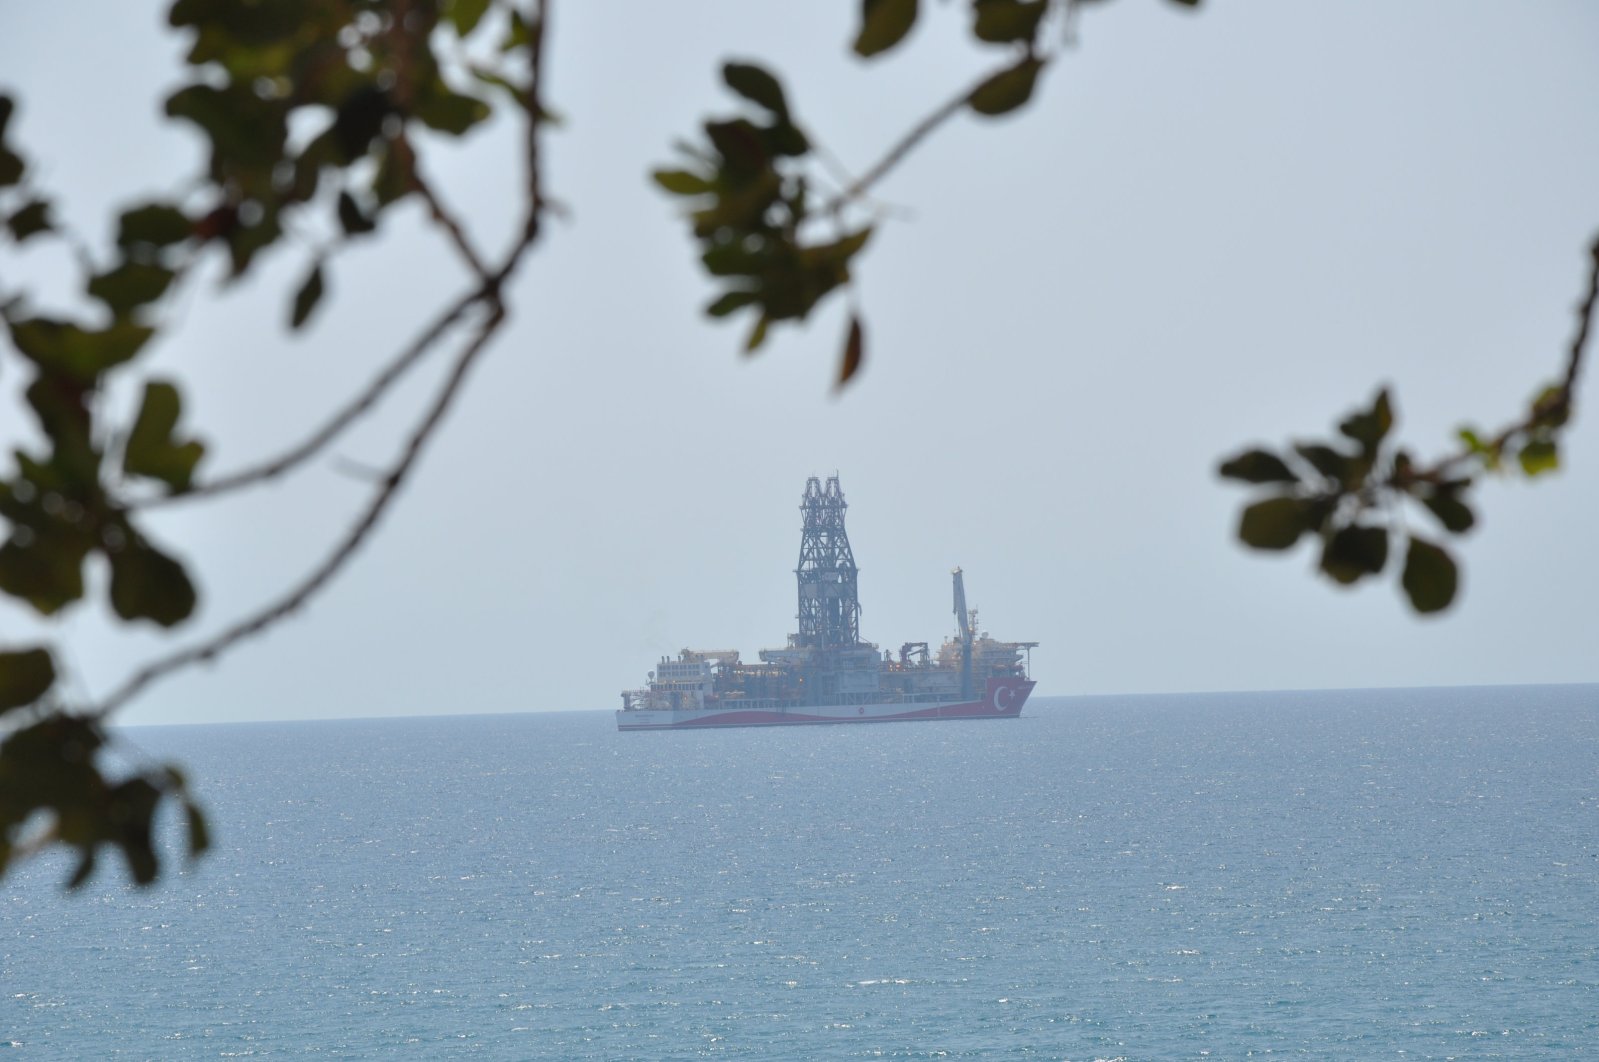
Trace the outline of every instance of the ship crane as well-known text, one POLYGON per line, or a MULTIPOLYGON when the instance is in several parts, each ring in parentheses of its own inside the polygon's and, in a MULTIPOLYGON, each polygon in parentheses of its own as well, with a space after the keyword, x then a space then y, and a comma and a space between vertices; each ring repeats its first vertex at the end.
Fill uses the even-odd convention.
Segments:
POLYGON ((961 680, 962 698, 969 700, 973 697, 972 668, 973 636, 973 615, 967 608, 964 590, 962 569, 957 567, 952 570, 954 603, 954 611, 961 640, 962 652, 962 667, 961 680))

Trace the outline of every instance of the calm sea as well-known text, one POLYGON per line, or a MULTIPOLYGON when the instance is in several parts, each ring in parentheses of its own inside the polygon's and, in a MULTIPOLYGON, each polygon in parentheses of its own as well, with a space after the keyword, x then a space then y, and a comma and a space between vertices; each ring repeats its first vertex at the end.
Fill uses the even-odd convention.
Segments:
POLYGON ((1599 686, 1040 700, 1019 721, 617 734, 610 712, 136 729, 129 734, 146 751, 187 761, 218 823, 216 853, 149 892, 126 887, 113 860, 83 895, 62 896, 63 862, 37 861, 0 886, 0 1044, 18 1059, 471 1056, 512 1059, 868 1058, 1221 1059, 1287 1054, 1316 1059, 1505 1059, 1599 1057, 1599 686))

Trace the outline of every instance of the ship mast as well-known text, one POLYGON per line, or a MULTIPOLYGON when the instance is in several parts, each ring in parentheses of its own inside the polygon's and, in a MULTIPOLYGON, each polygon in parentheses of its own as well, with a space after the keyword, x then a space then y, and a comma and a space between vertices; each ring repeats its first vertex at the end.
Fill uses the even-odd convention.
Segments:
POLYGON ((796 570, 798 589, 798 622, 797 647, 853 647, 859 644, 859 606, 857 594, 857 569, 844 525, 846 505, 836 474, 823 485, 818 477, 809 477, 802 500, 803 527, 799 564, 796 570))

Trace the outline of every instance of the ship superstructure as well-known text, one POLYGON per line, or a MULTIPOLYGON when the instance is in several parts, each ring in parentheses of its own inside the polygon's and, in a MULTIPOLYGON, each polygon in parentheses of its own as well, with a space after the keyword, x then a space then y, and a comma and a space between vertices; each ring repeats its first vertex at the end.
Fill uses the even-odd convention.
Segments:
POLYGON ((627 730, 1017 717, 1035 684, 1029 676, 1029 651, 1039 643, 999 641, 979 630, 976 610, 966 606, 962 570, 952 570, 956 632, 931 653, 927 642, 906 642, 895 653, 861 640, 858 571, 845 527, 846 502, 837 477, 809 477, 801 500, 802 534, 796 577, 798 591, 797 630, 782 649, 760 649, 757 662, 744 663, 735 649, 682 650, 675 659, 662 658, 645 688, 623 692, 617 728, 627 730))

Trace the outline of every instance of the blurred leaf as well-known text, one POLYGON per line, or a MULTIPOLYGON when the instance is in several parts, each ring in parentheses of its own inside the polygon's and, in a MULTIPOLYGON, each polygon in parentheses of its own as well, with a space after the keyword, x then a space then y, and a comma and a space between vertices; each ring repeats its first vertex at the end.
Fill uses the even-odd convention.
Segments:
POLYGON ((159 873, 159 861, 153 846, 153 817, 161 796, 161 792, 144 777, 132 777, 111 788, 107 795, 104 822, 109 841, 121 849, 135 883, 142 886, 151 884, 159 873))
POLYGON ((87 286, 89 294, 105 303, 115 317, 124 317, 137 307, 156 301, 166 290, 174 278, 173 271, 159 265, 135 261, 125 261, 110 271, 92 278, 87 286))
POLYGON ((1320 563, 1321 570, 1340 584, 1348 585, 1367 575, 1379 573, 1387 562, 1389 534, 1385 527, 1352 526, 1342 527, 1326 541, 1320 563))
POLYGON ((461 38, 466 37, 474 31, 490 6, 492 0, 449 0, 446 10, 446 17, 461 38))
POLYGON ((651 175, 656 184, 666 191, 675 195, 694 196, 707 194, 715 191, 715 184, 696 174, 682 170, 656 170, 651 175))
POLYGON ((1570 409, 1570 395, 1566 388, 1560 385, 1552 385, 1542 389, 1532 402, 1532 417, 1535 424, 1543 428, 1556 428, 1564 426, 1569 421, 1570 409))
POLYGON ((1553 440, 1539 439, 1530 442, 1523 446, 1517 456, 1524 474, 1530 477, 1559 469, 1559 459, 1557 445, 1553 440))
POLYGON ((707 306, 705 312, 709 316, 718 318, 727 316, 746 306, 751 305, 758 301, 758 294, 752 291, 732 290, 724 293, 707 306))
POLYGON ((53 615, 65 606, 81 599, 84 593, 83 564, 93 546, 93 540, 79 529, 62 527, 64 534, 49 533, 60 525, 53 522, 36 529, 30 526, 22 536, 14 529, 10 538, 0 548, 0 591, 27 603, 42 615, 53 615))
POLYGON ((0 144, 0 188, 11 186, 19 182, 25 170, 25 166, 21 157, 0 144))
POLYGON ((864 350, 863 328, 858 315, 852 314, 840 365, 837 386, 840 390, 857 374, 863 364, 864 350))
POLYGON ((188 840, 188 852, 191 859, 197 858, 210 849, 212 843, 207 819, 202 810, 193 800, 185 799, 184 803, 188 840))
POLYGON ((487 103, 478 98, 448 91, 442 91, 431 94, 416 105, 414 113, 427 126, 437 131, 459 136, 489 117, 492 111, 487 103))
POLYGON ((870 57, 881 53, 897 45, 908 33, 914 25, 918 12, 917 0, 863 0, 862 26, 852 48, 861 57, 870 57))
POLYGON ((293 302, 290 325, 292 329, 298 329, 303 326, 325 293, 322 264, 319 258, 299 288, 293 302))
POLYGON ((1297 482, 1298 478, 1280 458, 1268 451, 1259 448, 1246 451, 1223 463, 1218 471, 1221 476, 1256 484, 1272 482, 1297 482))
POLYGON ((347 236, 356 236, 372 232, 376 227, 376 221, 365 214, 357 202, 348 191, 341 191, 338 198, 337 211, 341 227, 347 236))
POLYGON ((264 99, 255 93, 251 86, 234 82, 221 87, 209 84, 192 84, 178 90, 168 98, 165 109, 168 116, 191 121, 206 134, 211 143, 213 179, 220 181, 228 175, 269 185, 271 168, 282 159, 287 130, 288 104, 284 101, 264 99))
POLYGON ((1017 64, 988 78, 972 92, 969 102, 972 109, 978 113, 987 116, 1000 116, 1023 106, 1030 98, 1043 65, 1043 61, 1029 56, 1017 64))
POLYGON ((1041 19, 1048 10, 1047 0, 977 0, 974 4, 974 33, 979 39, 992 43, 1006 43, 1034 40, 1041 19))
POLYGON ((357 87, 343 100, 337 110, 333 127, 334 141, 340 151, 340 160, 347 164, 365 155, 371 141, 380 135, 384 120, 393 110, 389 96, 374 84, 367 83, 357 87))
POLYGON ((1350 467, 1350 460, 1347 456, 1328 446, 1319 444, 1294 444, 1295 451, 1322 475, 1341 483, 1345 481, 1350 467))
POLYGON ((194 224, 186 214, 174 206, 160 203, 151 203, 125 212, 120 216, 117 242, 124 250, 142 243, 159 248, 184 241, 194 234, 194 224))
POLYGON ((1392 408, 1388 391, 1385 387, 1377 395, 1372 407, 1369 411, 1351 415, 1339 424, 1339 432, 1360 443, 1366 455, 1374 455, 1393 424, 1392 408))
POLYGON ((1304 532, 1311 530, 1314 508, 1308 500, 1280 495, 1257 502, 1245 508, 1242 514, 1238 534, 1242 541, 1253 548, 1272 550, 1284 550, 1293 546, 1304 532))
POLYGON ((151 328, 120 321, 104 329, 88 330, 72 322, 38 317, 29 319, 8 321, 13 341, 18 351, 43 369, 69 374, 82 383, 92 383, 100 373, 130 359, 137 354, 154 332, 151 328))
POLYGON ((768 317, 763 314, 759 317, 746 340, 745 347, 745 353, 754 353, 764 343, 770 322, 768 317))
POLYGON ((130 531, 127 543, 122 549, 108 554, 111 567, 111 602, 118 616, 125 620, 148 619, 164 627, 172 627, 192 615, 198 596, 185 570, 179 562, 150 546, 130 531))
POLYGON ((12 214, 7 221, 7 225, 16 241, 20 243, 32 236, 42 232, 50 231, 53 227, 49 219, 49 205, 46 201, 37 199, 30 202, 12 214))
POLYGON ((1453 533, 1461 533, 1470 529, 1475 523, 1475 517, 1472 509, 1453 492, 1435 492, 1420 500, 1435 515, 1447 530, 1453 533))
POLYGON ((0 651, 0 713, 33 704, 43 696, 55 682, 56 674, 51 653, 44 647, 17 651, 0 651))
POLYGON ((153 381, 146 384, 142 404, 124 450, 123 467, 128 474, 145 476, 160 480, 176 491, 188 489, 195 466, 204 453, 203 444, 193 440, 178 442, 173 433, 181 412, 181 400, 177 388, 170 383, 153 381))
POLYGON ((1414 608, 1419 613, 1433 613, 1449 607, 1456 594, 1458 585, 1458 570, 1454 561, 1443 548, 1417 537, 1411 537, 1401 584, 1414 608))
POLYGON ((745 63, 729 62, 722 67, 723 80, 731 90, 771 112, 786 123, 788 119, 788 106, 779 80, 759 65, 745 63))

